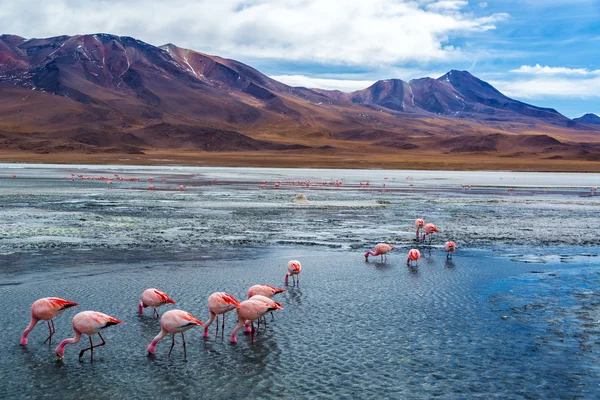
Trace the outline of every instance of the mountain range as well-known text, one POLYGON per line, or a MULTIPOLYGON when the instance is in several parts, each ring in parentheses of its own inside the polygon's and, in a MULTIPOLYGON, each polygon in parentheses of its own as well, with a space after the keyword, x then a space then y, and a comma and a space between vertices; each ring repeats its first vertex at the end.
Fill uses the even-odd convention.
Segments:
POLYGON ((289 86, 272 79, 243 63, 167 44, 157 47, 133 38, 104 34, 93 34, 37 39, 27 39, 13 35, 0 35, 0 151, 45 154, 149 154, 153 152, 263 152, 270 154, 320 154, 330 157, 383 152, 393 158, 406 153, 435 154, 484 154, 501 157, 600 161, 600 128, 598 120, 587 116, 572 120, 552 109, 539 107, 511 99, 468 72, 453 70, 438 78, 415 79, 408 82, 398 79, 382 80, 365 89, 349 93, 289 86))

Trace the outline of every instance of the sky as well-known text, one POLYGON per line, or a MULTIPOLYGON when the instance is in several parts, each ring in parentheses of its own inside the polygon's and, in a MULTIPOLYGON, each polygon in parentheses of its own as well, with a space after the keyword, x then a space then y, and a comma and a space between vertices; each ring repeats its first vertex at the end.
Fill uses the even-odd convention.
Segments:
POLYGON ((428 76, 436 78, 453 69, 466 70, 491 84, 508 96, 535 105, 553 108, 571 118, 590 112, 600 114, 600 0, 225 0, 94 0, 23 0, 17 1, 5 0, 0 2, 0 33, 14 34, 27 38, 35 38, 93 33, 105 33, 133 37, 154 45, 172 43, 178 46, 241 61, 278 80, 291 85, 351 91, 365 88, 377 80, 395 78, 407 80, 428 76))

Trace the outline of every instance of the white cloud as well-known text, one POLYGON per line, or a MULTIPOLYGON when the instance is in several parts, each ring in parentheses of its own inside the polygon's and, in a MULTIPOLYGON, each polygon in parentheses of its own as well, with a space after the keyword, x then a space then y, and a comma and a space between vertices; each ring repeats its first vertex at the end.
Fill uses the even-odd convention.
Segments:
POLYGON ((536 77, 536 78, 511 81, 490 81, 490 83, 507 96, 512 97, 526 99, 561 98, 581 98, 585 99, 592 98, 600 98, 600 76, 593 76, 581 79, 571 79, 567 77, 536 77))
POLYGON ((94 2, 67 0, 46 1, 36 0, 23 0, 19 2, 0 2, 0 25, 3 31, 27 37, 45 37, 59 35, 103 32, 131 36, 156 45, 171 42, 181 46, 238 59, 262 58, 344 65, 365 65, 378 66, 413 62, 421 64, 439 61, 450 61, 465 57, 462 49, 451 46, 450 39, 494 29, 497 22, 507 18, 506 13, 477 16, 471 11, 463 10, 468 1, 362 0, 182 0, 175 2, 160 0, 133 0, 126 2, 114 0, 101 0, 94 2))
POLYGON ((520 68, 509 71, 515 73, 537 75, 570 75, 581 76, 600 75, 600 70, 590 70, 582 68, 553 67, 547 66, 540 66, 540 64, 536 64, 535 66, 522 65, 520 68))
POLYGON ((344 92, 350 92, 364 89, 372 85, 376 80, 356 80, 338 79, 316 78, 300 75, 278 75, 276 76, 270 76, 271 78, 291 86, 323 89, 332 90, 338 90, 344 92))

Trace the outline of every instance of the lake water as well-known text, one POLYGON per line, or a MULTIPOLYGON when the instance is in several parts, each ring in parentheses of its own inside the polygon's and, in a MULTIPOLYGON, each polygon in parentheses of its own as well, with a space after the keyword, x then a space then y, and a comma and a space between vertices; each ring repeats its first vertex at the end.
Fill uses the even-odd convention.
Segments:
POLYGON ((1 164, 0 169, 0 295, 5 310, 0 315, 0 398, 318 398, 600 398, 600 284, 598 198, 589 190, 600 183, 599 174, 552 174, 483 172, 316 170, 164 167, 71 166, 1 164), (228 313, 224 341, 211 327, 209 340, 203 339, 201 327, 187 331, 187 359, 183 358, 180 336, 169 358, 170 338, 158 344, 156 358, 149 358, 144 351, 161 327, 151 313, 136 315, 142 290, 158 286, 177 301, 177 307, 207 321, 206 298, 214 291, 227 291, 242 301, 249 287, 259 282, 283 287, 286 262, 292 258, 302 261, 301 283, 278 297, 284 308, 253 341, 240 331, 235 346, 227 342, 236 316, 228 313), (94 364, 76 355, 88 340, 67 347, 63 362, 56 362, 54 348, 60 340, 72 336, 71 317, 82 310, 99 310, 127 322, 104 330, 107 345, 96 350, 94 364), (45 296, 59 296, 81 303, 58 317, 53 346, 43 345, 48 329, 42 322, 32 331, 28 347, 18 346, 19 338, 28 321, 31 302, 45 296), (406 267, 406 253, 414 246, 414 218, 434 222, 440 231, 431 246, 419 246, 424 256, 414 268, 406 267), (376 256, 365 263, 363 253, 380 241, 397 245, 384 263, 376 256), (76 176, 140 177, 140 182, 84 180, 76 176), (451 261, 446 260, 442 243, 453 239, 459 248, 451 261), (296 193, 305 194, 309 202, 294 202, 296 193), (311 180, 312 186, 293 186, 291 182, 311 180), (327 183, 344 178, 341 187, 327 183))

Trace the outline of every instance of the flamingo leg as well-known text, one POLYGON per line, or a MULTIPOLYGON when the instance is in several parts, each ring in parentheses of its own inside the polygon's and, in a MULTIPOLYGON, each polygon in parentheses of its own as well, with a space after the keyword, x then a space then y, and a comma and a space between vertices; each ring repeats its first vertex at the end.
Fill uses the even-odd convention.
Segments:
POLYGON ((215 337, 219 336, 218 335, 219 325, 219 317, 217 314, 216 319, 216 330, 215 337))
POLYGON ((157 310, 156 309, 155 307, 154 309, 154 315, 157 317, 159 317, 159 314, 157 310))
POLYGON ((272 317, 272 322, 274 320, 274 316, 273 312, 270 312, 270 313, 272 317))
POLYGON ((93 337, 89 336, 90 346, 89 348, 86 348, 80 351, 79 356, 80 359, 83 355, 85 351, 90 350, 91 356, 90 361, 93 362, 93 350, 94 348, 104 346, 106 343, 104 339, 100 333, 98 333, 98 336, 101 338, 102 342, 101 344, 93 345, 92 338, 93 337))
POLYGON ((186 349, 186 343, 183 331, 181 334, 182 336, 183 344, 184 354, 184 358, 188 357, 187 356, 186 349))
POLYGON ((52 319, 48 321, 49 334, 48 338, 44 341, 45 344, 48 340, 50 346, 52 342, 52 336, 54 335, 55 331, 54 322, 53 324, 53 319, 52 319))
POLYGON ((223 313, 222 316, 222 340, 224 340, 224 331, 225 317, 225 313, 223 313))
POLYGON ((169 352, 168 355, 170 357, 172 351, 175 344, 174 337, 174 333, 172 336, 172 344, 169 352))

